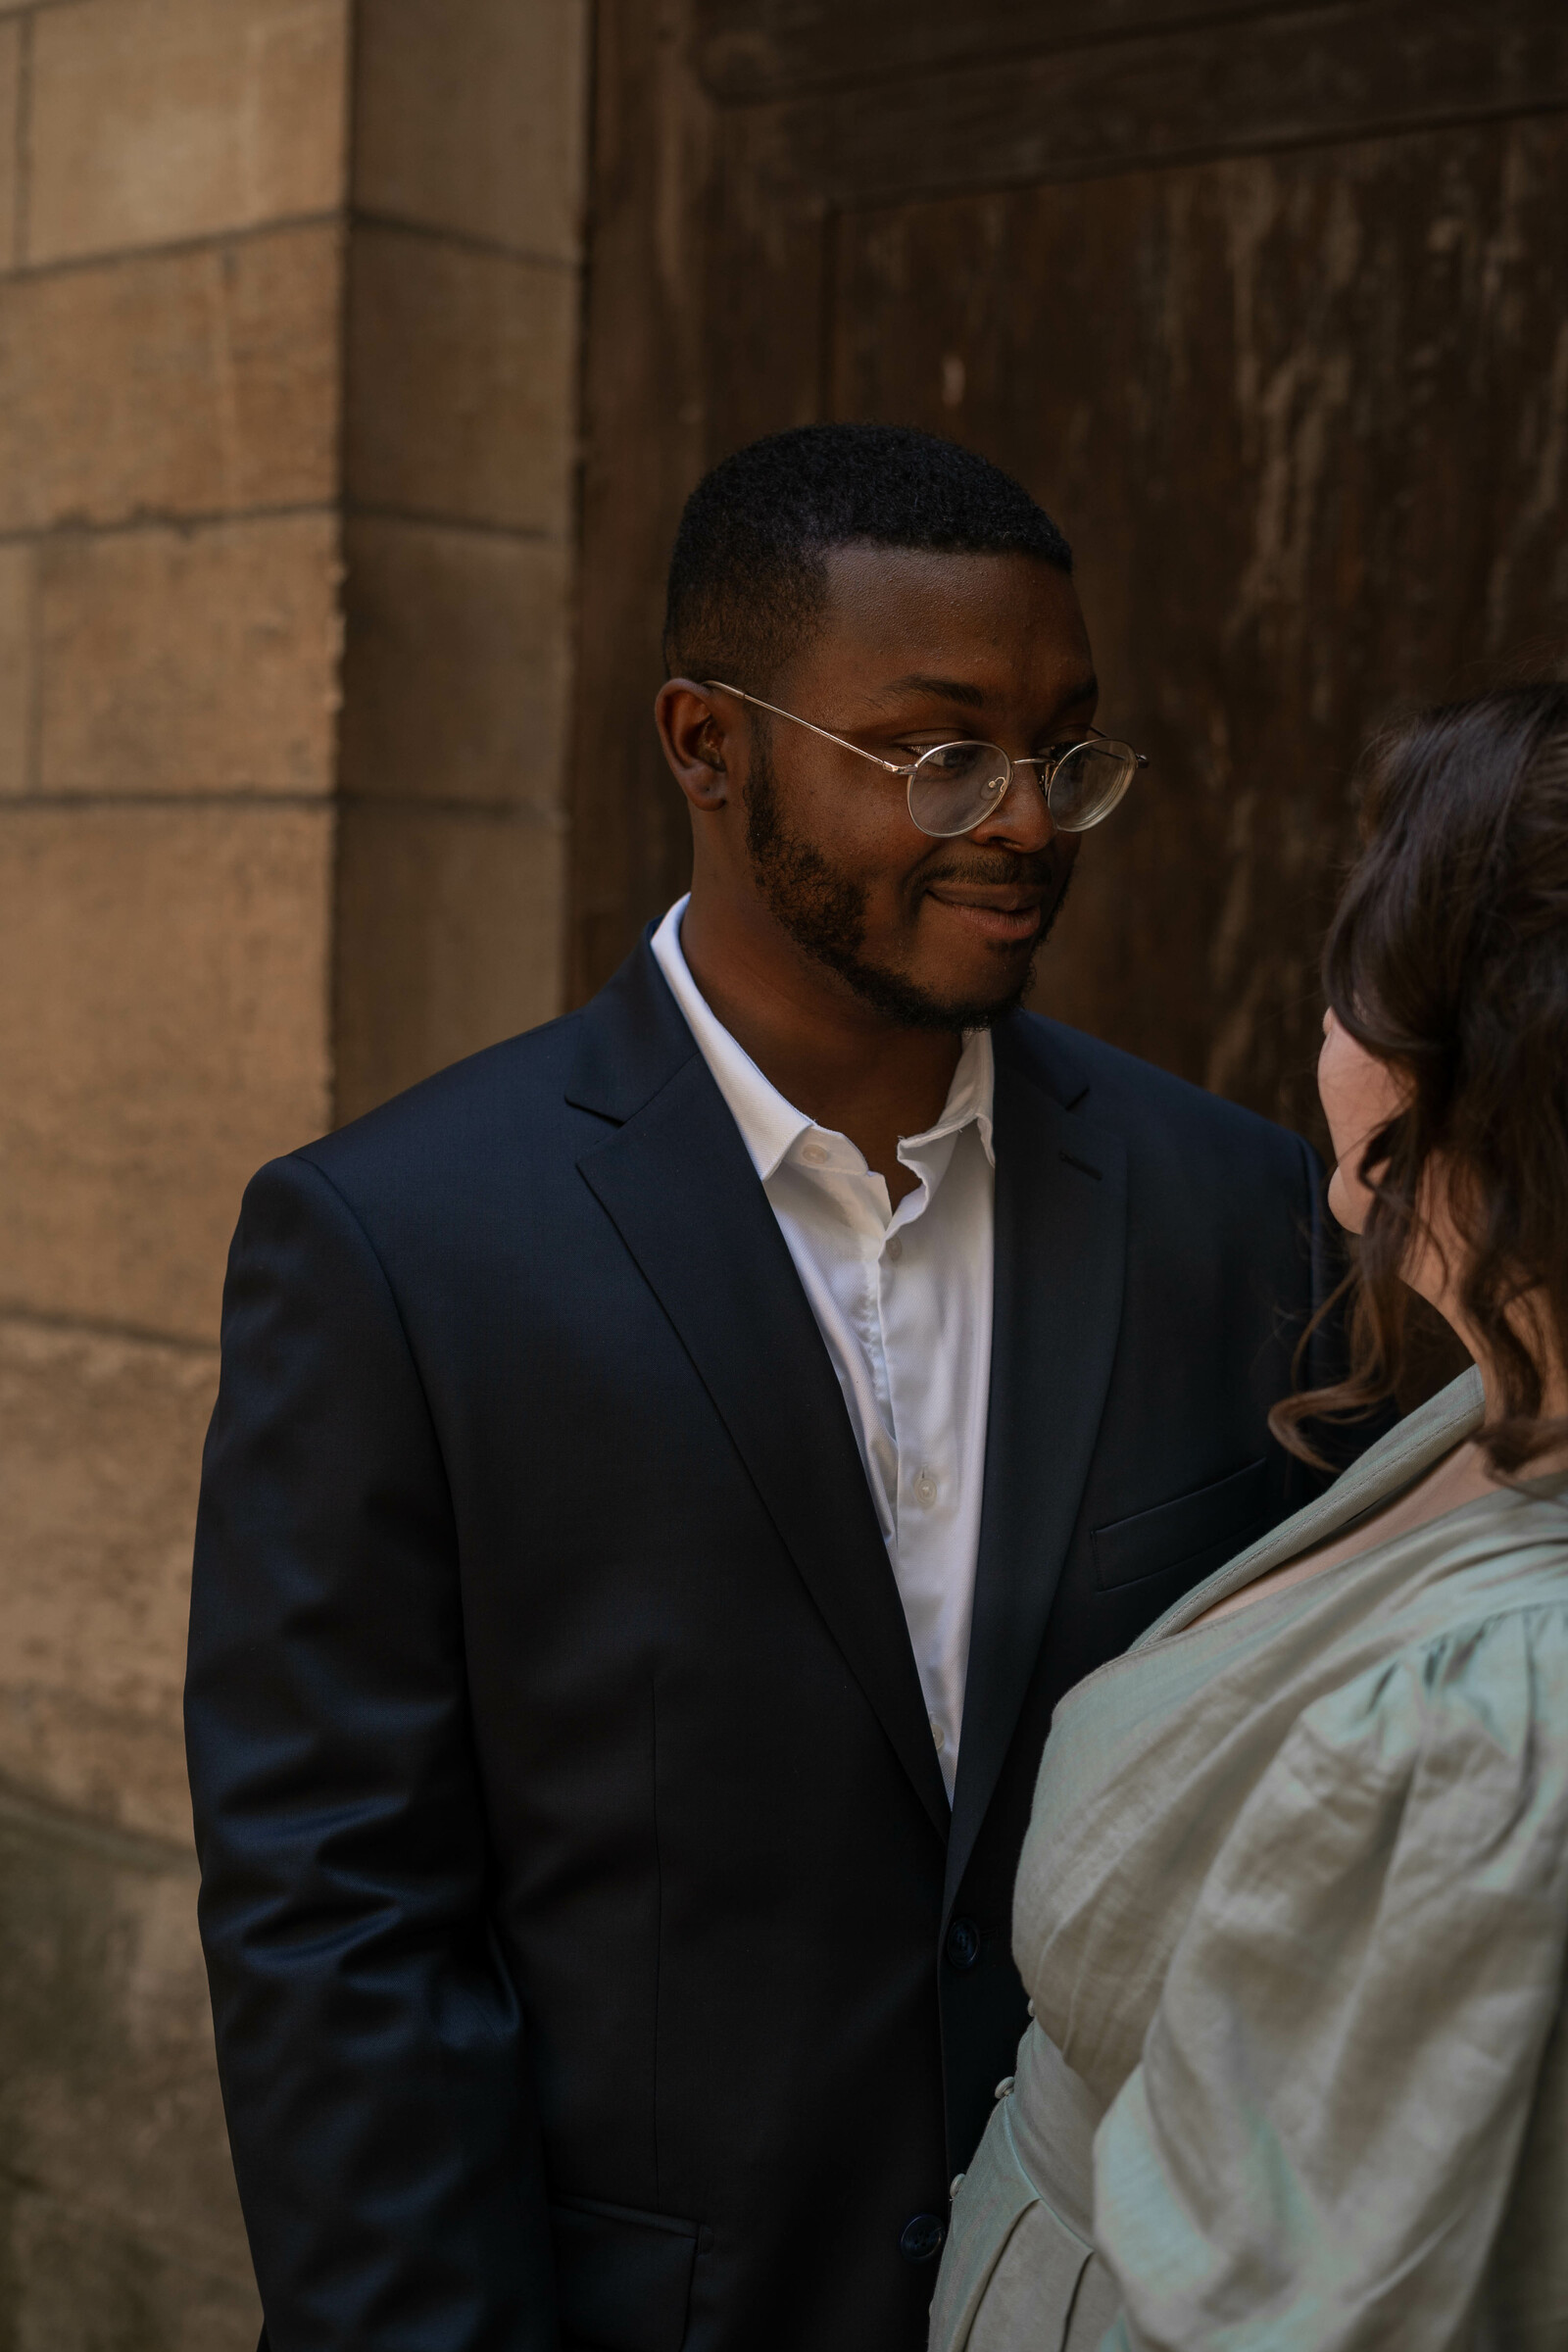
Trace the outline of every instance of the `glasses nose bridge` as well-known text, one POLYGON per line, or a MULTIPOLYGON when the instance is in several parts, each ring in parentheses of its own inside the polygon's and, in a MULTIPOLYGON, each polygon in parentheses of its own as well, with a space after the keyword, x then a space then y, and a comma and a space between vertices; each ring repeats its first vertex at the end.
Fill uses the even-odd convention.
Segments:
POLYGON ((1032 755, 1014 758, 1001 745, 995 747, 1006 762, 1006 784, 995 804, 971 830, 976 832, 993 823, 1016 825, 1027 805, 1031 789, 1038 798, 1040 813, 1049 829, 1054 831, 1049 800, 1051 762, 1032 755))

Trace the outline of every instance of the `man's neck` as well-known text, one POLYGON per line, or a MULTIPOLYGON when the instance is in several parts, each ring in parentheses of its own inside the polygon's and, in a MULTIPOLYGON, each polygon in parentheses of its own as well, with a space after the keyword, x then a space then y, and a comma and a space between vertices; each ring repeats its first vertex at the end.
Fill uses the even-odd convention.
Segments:
POLYGON ((961 1038, 954 1033, 898 1027, 865 1003, 840 976, 808 956, 781 932, 777 943, 715 922, 696 901, 685 910, 680 945, 693 978, 714 1014, 782 1096, 817 1125, 846 1134, 884 1180, 895 1202, 918 1181, 896 1157, 899 1139, 923 1132, 940 1119, 961 1051, 961 1038))

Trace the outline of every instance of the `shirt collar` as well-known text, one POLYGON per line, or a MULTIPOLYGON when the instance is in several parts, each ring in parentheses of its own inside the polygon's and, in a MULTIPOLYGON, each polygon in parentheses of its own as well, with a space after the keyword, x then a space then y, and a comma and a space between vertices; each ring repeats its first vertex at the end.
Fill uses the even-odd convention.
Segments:
MULTIPOLYGON (((680 944, 680 927, 690 894, 671 906, 652 939, 652 950, 735 1121, 760 1180, 767 1183, 801 1138, 812 1130, 814 1123, 782 1096, 714 1014, 692 976, 680 944)), ((993 1125, 994 1053, 989 1029, 968 1031, 942 1115, 928 1131, 900 1143, 900 1157, 907 1163, 928 1147, 975 1123, 988 1158, 994 1166, 993 1125)))
POLYGON ((989 1027, 967 1031, 943 1113, 936 1124, 920 1136, 901 1140, 900 1159, 912 1159, 922 1148, 960 1131, 971 1123, 976 1125, 988 1160, 995 1166, 993 1106, 995 1078, 994 1045, 989 1027))

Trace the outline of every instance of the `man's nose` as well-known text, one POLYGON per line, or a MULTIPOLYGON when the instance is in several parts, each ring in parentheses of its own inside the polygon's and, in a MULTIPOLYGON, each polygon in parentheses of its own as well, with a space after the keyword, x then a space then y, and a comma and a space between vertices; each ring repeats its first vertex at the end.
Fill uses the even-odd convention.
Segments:
POLYGON ((1022 852, 1038 852, 1048 845, 1055 833, 1038 769, 1031 765, 1013 764, 1009 786, 1001 803, 967 836, 972 841, 1009 847, 1022 852))

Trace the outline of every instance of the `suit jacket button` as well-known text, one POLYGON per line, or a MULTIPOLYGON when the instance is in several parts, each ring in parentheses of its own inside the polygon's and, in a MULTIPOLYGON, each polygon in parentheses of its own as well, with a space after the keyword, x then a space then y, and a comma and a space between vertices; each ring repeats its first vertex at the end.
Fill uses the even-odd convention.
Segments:
POLYGON ((932 2261, 941 2250, 946 2233, 945 2224, 933 2214, 919 2214, 910 2219, 904 2228, 900 2240, 900 2250, 905 2259, 916 2265, 932 2261))
POLYGON ((980 1956, 981 1936, 977 1924, 966 1918, 955 1918, 950 1925, 945 1941, 946 1956, 951 1966, 961 1972, 966 1972, 975 1966, 980 1956))

